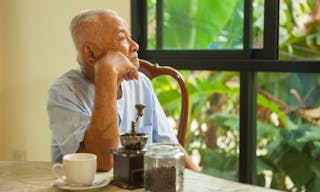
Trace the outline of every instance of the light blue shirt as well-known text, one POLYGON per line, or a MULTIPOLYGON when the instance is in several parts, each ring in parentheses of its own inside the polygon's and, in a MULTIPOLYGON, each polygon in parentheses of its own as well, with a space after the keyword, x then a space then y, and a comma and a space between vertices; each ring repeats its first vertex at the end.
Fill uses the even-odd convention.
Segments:
MULTIPOLYGON (((51 143, 51 156, 53 162, 61 162, 63 155, 76 152, 84 139, 85 131, 89 124, 92 112, 94 102, 95 86, 86 79, 79 69, 72 69, 56 80, 50 87, 48 91, 47 109, 49 117, 49 125, 52 132, 51 143)), ((137 115, 135 104, 143 104, 146 106, 143 112, 143 117, 138 120, 137 131, 149 134, 147 146, 153 143, 171 143, 178 144, 177 138, 169 124, 166 116, 160 105, 160 104, 154 93, 151 82, 144 74, 139 73, 139 80, 123 81, 121 85, 122 89, 122 98, 117 101, 119 125, 119 134, 131 131, 131 121, 135 120, 137 115)))

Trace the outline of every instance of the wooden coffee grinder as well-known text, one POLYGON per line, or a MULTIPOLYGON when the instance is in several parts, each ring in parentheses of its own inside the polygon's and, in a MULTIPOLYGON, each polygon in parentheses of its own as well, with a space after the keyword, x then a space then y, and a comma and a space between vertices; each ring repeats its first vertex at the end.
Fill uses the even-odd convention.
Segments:
POLYGON ((142 188, 144 183, 144 155, 146 151, 144 148, 145 144, 147 143, 148 135, 144 133, 140 133, 136 131, 136 127, 139 117, 142 117, 145 106, 142 104, 138 104, 135 106, 137 110, 137 115, 136 120, 131 122, 131 132, 122 134, 120 136, 120 141, 123 147, 116 150, 110 150, 113 154, 113 184, 122 188, 129 189, 142 188))

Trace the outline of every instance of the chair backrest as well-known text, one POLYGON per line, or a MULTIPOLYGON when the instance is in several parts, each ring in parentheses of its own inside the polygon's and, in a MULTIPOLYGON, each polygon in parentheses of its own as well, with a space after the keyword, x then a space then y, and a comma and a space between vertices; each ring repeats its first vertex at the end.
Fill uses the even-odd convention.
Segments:
POLYGON ((181 109, 180 118, 177 136, 179 143, 183 146, 184 146, 187 128, 188 123, 189 103, 189 99, 188 90, 183 78, 183 77, 178 71, 173 68, 166 66, 160 66, 157 64, 150 63, 149 61, 144 60, 140 59, 140 67, 139 71, 142 72, 151 80, 159 76, 168 75, 172 77, 178 82, 181 92, 181 109))

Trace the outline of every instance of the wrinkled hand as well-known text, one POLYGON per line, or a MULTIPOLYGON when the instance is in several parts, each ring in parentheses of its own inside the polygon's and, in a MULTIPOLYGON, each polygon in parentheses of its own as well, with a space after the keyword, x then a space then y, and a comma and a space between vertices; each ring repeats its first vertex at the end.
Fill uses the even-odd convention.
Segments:
POLYGON ((138 79, 138 70, 136 66, 123 54, 121 52, 110 50, 105 56, 96 63, 95 67, 95 71, 105 71, 105 70, 113 72, 117 75, 117 78, 119 83, 123 80, 131 80, 138 79))

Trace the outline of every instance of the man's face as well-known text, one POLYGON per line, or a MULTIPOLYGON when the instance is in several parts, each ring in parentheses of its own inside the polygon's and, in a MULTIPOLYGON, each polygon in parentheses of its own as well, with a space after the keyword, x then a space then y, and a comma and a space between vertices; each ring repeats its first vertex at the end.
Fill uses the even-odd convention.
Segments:
POLYGON ((138 69, 139 65, 139 61, 137 52, 139 48, 138 44, 134 41, 133 41, 129 32, 128 31, 126 22, 121 18, 119 17, 114 16, 110 16, 106 18, 107 27, 105 35, 105 45, 106 51, 111 50, 111 49, 120 52, 129 58, 129 59, 138 69))

